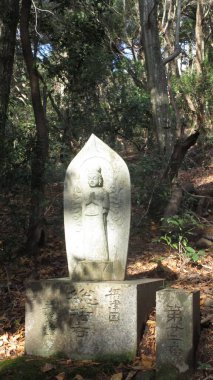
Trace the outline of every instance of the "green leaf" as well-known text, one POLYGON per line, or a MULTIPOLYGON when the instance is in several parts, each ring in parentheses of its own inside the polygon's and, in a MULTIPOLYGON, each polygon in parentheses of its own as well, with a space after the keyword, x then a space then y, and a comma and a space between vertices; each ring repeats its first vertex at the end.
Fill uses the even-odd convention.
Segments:
POLYGON ((200 250, 196 253, 200 256, 201 256, 205 255, 205 251, 204 250, 200 250))
POLYGON ((188 246, 188 241, 185 237, 182 242, 183 246, 186 247, 188 246))
POLYGON ((189 246, 188 246, 184 249, 186 249, 187 253, 191 254, 195 254, 196 253, 195 249, 189 246))
POLYGON ((172 246, 172 248, 177 249, 178 249, 178 244, 177 243, 173 243, 172 246))

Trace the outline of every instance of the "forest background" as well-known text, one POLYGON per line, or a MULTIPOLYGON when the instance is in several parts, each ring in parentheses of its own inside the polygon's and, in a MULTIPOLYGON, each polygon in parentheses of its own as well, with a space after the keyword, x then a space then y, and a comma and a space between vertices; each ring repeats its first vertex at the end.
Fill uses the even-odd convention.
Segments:
POLYGON ((0 177, 2 217, 6 219, 0 241, 0 261, 4 264, 24 257, 36 259, 48 240, 48 216, 61 198, 60 218, 54 222, 62 224, 62 185, 67 166, 93 132, 126 159, 131 173, 133 209, 131 233, 142 235, 147 226, 155 229, 161 243, 176 251, 182 261, 197 262, 213 242, 212 213, 212 176, 205 191, 196 186, 196 178, 212 167, 213 133, 211 121, 213 72, 212 61, 212 0, 108 0, 60 1, 42 0, 1 0, 0 7, 0 177), (195 245, 193 240, 198 239, 200 233, 202 237, 201 243, 195 245), (191 182, 190 171, 194 176, 195 180, 191 182), (51 191, 55 198, 50 197, 51 191))
MULTIPOLYGON (((94 133, 115 148, 130 142, 140 154, 140 160, 133 176, 142 184, 138 201, 146 205, 160 196, 164 201, 188 149, 195 144, 199 135, 199 145, 205 151, 212 140, 211 117, 212 56, 211 33, 211 1, 205 1, 131 1, 44 1, 36 2, 29 0, 17 1, 1 1, 0 80, 1 187, 12 188, 16 185, 29 186, 31 201, 26 237, 28 253, 34 253, 45 229, 45 185, 50 179, 63 180, 65 167, 87 139, 90 134, 94 133), (153 198, 149 199, 150 187, 157 172, 159 175, 154 185, 153 198)), ((164 211, 156 209, 156 216, 164 211)))

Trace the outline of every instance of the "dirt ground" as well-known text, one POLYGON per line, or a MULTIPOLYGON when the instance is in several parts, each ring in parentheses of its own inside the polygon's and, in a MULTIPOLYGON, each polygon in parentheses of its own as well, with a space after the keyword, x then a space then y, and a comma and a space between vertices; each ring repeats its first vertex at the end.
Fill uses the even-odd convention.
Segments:
MULTIPOLYGON (((24 324, 25 302, 25 281, 35 277, 39 279, 64 277, 68 276, 63 225, 63 183, 55 183, 47 187, 48 205, 46 212, 47 224, 47 239, 45 247, 41 249, 40 253, 36 260, 25 255, 18 255, 17 249, 24 236, 23 222, 19 226, 19 221, 27 220, 28 199, 23 191, 14 191, 0 195, 0 210, 1 234, 0 249, 3 253, 6 246, 8 254, 0 262, 0 295, 1 299, 0 314, 0 363, 7 359, 15 359, 20 356, 24 355, 24 324)), ((167 286, 191 291, 200 290, 201 332, 199 346, 197 352, 197 370, 187 378, 195 380, 208 380, 213 379, 213 294, 212 290, 213 248, 206 249, 204 256, 199 259, 197 263, 184 262, 178 253, 159 240, 161 234, 159 226, 155 221, 149 220, 131 228, 127 270, 127 278, 164 278, 167 286)), ((121 364, 114 367, 110 375, 101 372, 93 379, 129 380, 133 378, 143 379, 142 374, 155 368, 155 309, 149 316, 139 349, 138 356, 135 361, 126 367, 121 364)), ((210 188, 213 183, 213 167, 193 170, 189 173, 181 172, 180 177, 182 181, 192 181, 197 188, 210 188)), ((54 374, 54 378, 48 370, 43 372, 44 378, 63 380, 74 377, 67 377, 66 373, 60 377, 54 374)), ((75 365, 68 361, 64 361, 64 367, 75 365)), ((133 201, 133 213, 141 211, 136 208, 133 201)), ((209 223, 213 223, 213 215, 209 215, 209 223)), ((75 378, 78 380, 87 379, 83 376, 75 378)), ((7 379, 13 379, 11 374, 7 379)))

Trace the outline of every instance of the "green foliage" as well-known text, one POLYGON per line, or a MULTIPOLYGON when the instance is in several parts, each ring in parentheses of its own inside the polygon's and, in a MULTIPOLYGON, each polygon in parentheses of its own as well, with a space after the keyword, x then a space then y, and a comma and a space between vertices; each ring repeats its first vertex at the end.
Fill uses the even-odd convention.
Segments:
POLYGON ((30 101, 30 91, 23 63, 23 59, 21 53, 20 47, 17 43, 16 49, 13 79, 11 90, 7 121, 5 135, 5 145, 4 147, 6 156, 5 165, 1 174, 1 184, 7 187, 15 186, 17 184, 30 184, 30 167, 32 152, 35 142, 35 133, 34 120, 31 102, 30 101))
POLYGON ((196 262, 206 253, 202 250, 197 250, 193 248, 190 244, 189 238, 193 235, 193 229, 198 226, 198 224, 194 217, 190 213, 186 213, 182 216, 175 215, 174 217, 162 218, 162 220, 166 226, 168 231, 165 235, 161 236, 160 241, 162 241, 168 246, 173 249, 177 251, 180 256, 189 260, 189 261, 196 262))
POLYGON ((139 160, 137 164, 130 165, 130 170, 131 178, 133 186, 136 190, 136 197, 138 205, 143 205, 143 207, 149 215, 158 220, 160 216, 161 216, 169 197, 169 189, 168 184, 161 180, 161 174, 163 171, 164 166, 164 162, 161 155, 153 149, 150 153, 145 155, 139 160))
MULTIPOLYGON (((45 2, 38 7, 51 10, 53 13, 37 11, 37 33, 35 29, 35 13, 31 14, 30 32, 34 54, 37 50, 37 69, 42 77, 40 81, 41 93, 45 104, 45 88, 47 93, 46 104, 46 114, 49 126, 49 159, 46 178, 52 180, 51 176, 61 178, 61 161, 68 163, 75 152, 70 143, 76 141, 78 150, 92 132, 98 135, 112 146, 116 147, 116 139, 118 135, 130 140, 141 150, 149 144, 153 136, 149 89, 147 89, 145 63, 141 50, 139 34, 139 18, 138 3, 132 0, 125 2, 118 0, 110 1, 66 0, 57 2, 45 2), (128 47, 130 53, 128 57, 118 51, 122 44, 128 47), (51 94, 55 108, 47 95, 51 94)), ((7 177, 6 182, 9 186, 18 183, 30 183, 32 155, 35 143, 35 123, 31 103, 28 79, 25 72, 19 38, 17 34, 17 41, 13 81, 12 85, 6 135, 6 152, 7 160, 3 175, 7 177)), ((138 189, 138 204, 143 204, 155 215, 160 215, 168 198, 169 189, 159 179, 163 166, 162 158, 156 152, 158 147, 155 143, 136 166, 132 165, 131 169, 134 186, 138 189)), ((181 114, 192 120, 194 116, 189 112, 183 95, 188 94, 192 97, 199 112, 201 94, 205 100, 205 114, 210 121, 211 103, 211 92, 213 81, 212 69, 207 59, 204 63, 202 76, 198 76, 191 67, 180 77, 175 76, 172 80, 181 114)), ((190 16, 182 15, 180 37, 181 42, 194 47, 194 30, 196 5, 187 5, 187 11, 190 16)))
POLYGON ((208 369, 206 370, 210 369, 208 370, 213 370, 213 366, 212 365, 208 363, 204 363, 198 362, 198 369, 203 370, 208 369))
POLYGON ((77 3, 71 12, 69 7, 60 7, 60 13, 57 17, 58 21, 56 25, 54 19, 47 25, 40 24, 44 31, 44 33, 48 33, 52 49, 50 55, 45 60, 44 64, 48 70, 49 77, 53 77, 57 76, 59 80, 62 79, 67 90, 71 91, 77 94, 80 91, 87 91, 92 89, 96 85, 101 82, 108 72, 112 58, 112 54, 105 43, 105 34, 104 27, 94 15, 96 12, 98 16, 98 9, 93 7, 93 5, 84 4, 80 2, 75 2, 77 3))
POLYGON ((198 74, 197 72, 190 69, 186 70, 179 78, 173 76, 172 80, 173 88, 176 94, 178 104, 187 121, 188 119, 194 120, 194 114, 189 111, 185 96, 188 95, 191 99, 194 107, 198 116, 200 115, 204 120, 206 125, 202 125, 202 129, 203 128, 209 129, 211 125, 211 116, 213 111, 211 97, 212 97, 213 75, 213 69, 211 64, 204 60, 203 66, 203 70, 201 74, 198 74))

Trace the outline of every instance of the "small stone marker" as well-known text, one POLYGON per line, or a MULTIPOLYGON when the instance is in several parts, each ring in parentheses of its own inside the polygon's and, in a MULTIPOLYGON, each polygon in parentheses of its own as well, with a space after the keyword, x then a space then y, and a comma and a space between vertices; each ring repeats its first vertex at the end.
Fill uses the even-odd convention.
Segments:
POLYGON ((157 362, 157 368, 174 367, 181 373, 183 373, 194 367, 196 350, 199 338, 200 330, 200 291, 191 292, 169 288, 157 292, 156 303, 156 340, 157 362))

